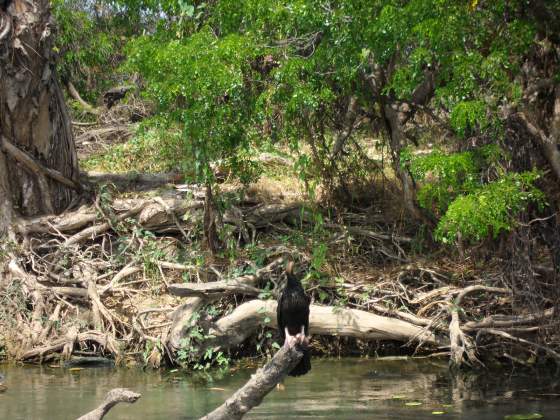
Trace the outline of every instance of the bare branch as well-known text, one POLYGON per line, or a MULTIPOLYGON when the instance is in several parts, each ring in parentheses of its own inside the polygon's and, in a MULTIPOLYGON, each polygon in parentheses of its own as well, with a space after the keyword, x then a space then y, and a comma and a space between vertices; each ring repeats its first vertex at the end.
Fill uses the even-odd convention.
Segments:
POLYGON ((68 187, 81 192, 82 188, 80 184, 68 178, 58 171, 54 169, 43 166, 35 159, 11 143, 6 137, 2 136, 0 143, 1 149, 5 151, 29 170, 37 175, 43 176, 47 176, 68 187))
POLYGON ((240 419, 253 408, 259 405, 267 394, 281 381, 285 378, 288 374, 297 364, 303 356, 302 350, 296 346, 292 347, 282 347, 266 365, 255 373, 247 383, 223 404, 206 416, 200 420, 223 420, 240 419))
POLYGON ((237 278, 229 280, 223 280, 205 283, 178 283, 169 285, 168 292, 173 295, 187 297, 197 296, 200 297, 208 297, 214 295, 221 296, 238 293, 252 296, 256 296, 262 291, 255 286, 263 279, 265 275, 270 273, 275 269, 283 264, 284 259, 280 258, 260 269, 254 274, 241 276, 237 278))
POLYGON ((92 114, 96 115, 100 115, 102 113, 99 109, 94 107, 88 103, 82 98, 72 82, 68 82, 67 85, 68 91, 71 97, 77 101, 82 107, 84 110, 92 114))
POLYGON ((78 418, 77 420, 99 420, 103 419, 106 414, 117 404, 121 402, 125 402, 131 404, 136 402, 141 396, 141 394, 132 391, 128 389, 122 388, 115 388, 108 392, 103 403, 99 407, 92 411, 78 418))

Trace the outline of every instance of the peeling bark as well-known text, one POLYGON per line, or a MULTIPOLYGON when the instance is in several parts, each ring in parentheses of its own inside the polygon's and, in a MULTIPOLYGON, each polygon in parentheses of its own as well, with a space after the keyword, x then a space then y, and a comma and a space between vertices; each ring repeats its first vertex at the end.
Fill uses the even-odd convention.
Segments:
POLYGON ((61 211, 68 207, 76 195, 75 189, 78 184, 78 163, 71 128, 71 124, 62 93, 56 77, 55 66, 55 56, 52 51, 53 39, 52 31, 53 25, 48 0, 27 1, 23 0, 13 0, 3 14, 3 19, 8 19, 11 30, 0 43, 0 136, 8 141, 20 155, 29 157, 37 165, 34 169, 18 160, 4 149, 0 154, 0 231, 6 230, 14 210, 21 215, 34 215, 61 211))

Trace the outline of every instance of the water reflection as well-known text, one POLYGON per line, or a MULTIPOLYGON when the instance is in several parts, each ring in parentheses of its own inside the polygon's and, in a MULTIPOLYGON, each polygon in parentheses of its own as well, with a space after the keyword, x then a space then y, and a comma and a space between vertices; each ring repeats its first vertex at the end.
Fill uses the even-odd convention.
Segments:
MULTIPOLYGON (((437 417, 433 412, 444 412, 442 418, 499 419, 508 414, 538 412, 551 419, 560 418, 560 387, 556 372, 534 372, 529 375, 518 372, 467 373, 452 376, 444 363, 406 360, 382 361, 355 359, 315 360, 310 374, 300 378, 288 378, 285 382, 285 391, 272 391, 262 405, 246 416, 253 419, 320 418, 343 419, 425 419, 437 417)), ((0 395, 0 419, 73 419, 97 406, 107 391, 115 387, 128 387, 142 394, 142 398, 132 406, 118 406, 109 414, 108 419, 185 419, 198 418, 220 404, 249 378, 254 369, 242 368, 211 377, 185 375, 180 372, 144 372, 134 369, 93 368, 73 371, 44 367, 16 367, 0 366, 0 371, 6 375, 5 382, 9 389, 0 395)))

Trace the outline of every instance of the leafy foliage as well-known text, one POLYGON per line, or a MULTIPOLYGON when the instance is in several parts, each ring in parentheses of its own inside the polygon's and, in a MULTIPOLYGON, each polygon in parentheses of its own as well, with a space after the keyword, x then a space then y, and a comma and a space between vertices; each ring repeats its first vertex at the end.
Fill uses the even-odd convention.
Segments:
POLYGON ((539 174, 535 172, 526 172, 521 174, 511 173, 497 181, 485 185, 466 195, 460 196, 451 203, 446 213, 442 218, 436 230, 436 238, 445 243, 452 243, 459 236, 466 241, 477 242, 489 237, 496 238, 500 233, 510 231, 516 226, 516 217, 519 212, 526 210, 529 204, 534 203, 540 206, 544 205, 545 199, 544 194, 534 186, 535 181, 539 178, 539 174))
POLYGON ((482 185, 482 169, 486 169, 495 163, 500 156, 500 149, 494 145, 490 145, 470 151, 453 153, 446 153, 436 150, 426 155, 413 156, 410 153, 403 155, 408 158, 411 173, 415 179, 422 182, 417 194, 417 200, 422 207, 430 211, 438 218, 445 214, 449 205, 458 195, 470 193, 482 185))
POLYGON ((95 17, 96 8, 90 8, 90 3, 85 0, 52 0, 53 13, 57 22, 58 32, 56 39, 55 49, 60 57, 57 70, 63 81, 75 83, 78 88, 84 92, 84 97, 88 99, 95 99, 97 93, 112 85, 114 81, 107 78, 107 68, 116 67, 117 58, 119 47, 122 43, 115 26, 112 26, 110 21, 99 16, 95 17))
POLYGON ((214 366, 225 367, 229 366, 229 358, 217 347, 207 347, 202 355, 200 351, 200 347, 204 341, 213 337, 206 334, 200 326, 196 325, 196 321, 200 318, 200 313, 194 313, 191 319, 192 326, 187 336, 181 340, 181 347, 177 353, 177 361, 184 367, 190 367, 196 370, 207 370, 214 366))
POLYGON ((451 114, 450 121, 451 125, 461 137, 464 137, 467 133, 479 130, 483 130, 488 126, 488 122, 486 112, 486 105, 483 101, 464 101, 457 104, 454 108, 451 114))
MULTIPOLYGON (((351 184, 371 186, 376 176, 385 176, 385 148, 395 174, 402 179, 405 165, 420 186, 415 199, 440 222, 436 236, 448 239, 459 232, 473 240, 484 238, 489 228, 492 234, 512 228, 514 214, 522 209, 521 202, 540 200, 528 176, 498 170, 490 177, 483 175, 496 166, 496 156, 506 159, 499 149, 502 138, 500 107, 523 103, 522 65, 536 46, 536 34, 549 24, 536 17, 524 0, 481 2, 442 0, 414 0, 406 2, 390 0, 362 1, 258 0, 209 2, 181 0, 100 0, 104 13, 94 12, 87 1, 72 7, 66 0, 55 0, 64 33, 60 40, 69 45, 92 46, 78 56, 66 55, 65 68, 96 68, 111 57, 110 45, 120 45, 105 38, 104 27, 127 39, 125 72, 142 74, 146 96, 157 105, 157 116, 151 123, 169 125, 176 134, 173 141, 154 141, 148 148, 140 141, 132 145, 132 154, 144 156, 164 150, 166 159, 200 181, 214 183, 214 167, 227 168, 244 183, 252 182, 261 174, 254 157, 263 147, 290 151, 297 156, 295 167, 313 198, 319 184, 332 196, 341 189, 352 198, 351 184), (417 124, 420 135, 394 140, 395 129, 388 124, 387 111, 396 109, 407 113, 398 130, 406 131, 416 115, 428 116, 451 135, 445 139, 435 139, 440 148, 424 157, 413 156, 408 139, 424 138, 430 124, 417 124), (478 213, 479 219, 461 217, 486 196, 492 196, 494 210, 478 213), (484 138, 488 148, 452 153, 474 137, 484 138), (382 151, 381 165, 373 147, 363 139, 375 138, 382 151), (93 16, 99 19, 90 25, 85 18, 93 16), (496 222, 484 219, 498 214, 496 222), (111 25, 123 24, 118 32, 111 25)), ((549 17, 558 12, 557 6, 548 6, 549 17)), ((131 152, 115 150, 123 156, 131 152)))

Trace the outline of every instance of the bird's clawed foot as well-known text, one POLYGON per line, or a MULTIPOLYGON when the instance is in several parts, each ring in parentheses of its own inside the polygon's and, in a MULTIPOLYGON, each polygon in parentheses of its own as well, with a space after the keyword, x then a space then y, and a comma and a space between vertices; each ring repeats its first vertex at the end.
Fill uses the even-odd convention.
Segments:
POLYGON ((297 343, 304 347, 308 347, 310 342, 308 337, 305 334, 299 333, 295 336, 297 343))
POLYGON ((309 339, 305 334, 305 330, 303 326, 302 325, 301 330, 296 336, 296 339, 298 343, 302 346, 307 347, 309 346, 309 339))
POLYGON ((294 347, 298 341, 297 335, 295 336, 290 335, 287 328, 285 330, 285 338, 284 345, 285 347, 290 348, 294 347))
POLYGON ((290 348, 295 346, 296 344, 304 347, 308 347, 310 342, 309 341, 309 337, 306 336, 303 327, 302 330, 298 334, 294 335, 290 335, 287 328, 285 330, 285 337, 284 346, 290 348))

